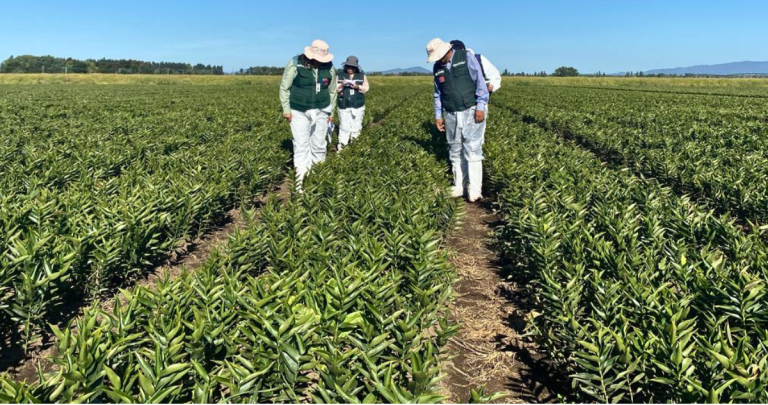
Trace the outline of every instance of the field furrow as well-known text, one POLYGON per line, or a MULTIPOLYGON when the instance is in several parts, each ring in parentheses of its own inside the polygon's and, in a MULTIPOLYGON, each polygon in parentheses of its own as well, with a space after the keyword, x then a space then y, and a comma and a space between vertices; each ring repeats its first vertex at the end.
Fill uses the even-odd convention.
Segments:
POLYGON ((686 402, 742 400, 765 401, 764 376, 754 373, 768 356, 765 344, 768 299, 764 290, 768 273, 768 252, 758 233, 745 233, 726 217, 722 217, 650 179, 641 178, 628 171, 606 167, 594 155, 537 126, 524 123, 518 115, 498 107, 495 117, 507 123, 488 135, 488 172, 505 224, 498 232, 499 248, 511 267, 514 279, 527 286, 536 308, 529 314, 528 330, 549 356, 573 382, 573 399, 603 402, 686 402))
POLYGON ((431 136, 422 130, 422 117, 429 109, 424 96, 391 113, 386 122, 313 171, 305 181, 303 195, 296 195, 284 205, 271 200, 261 209, 260 220, 233 237, 226 248, 197 271, 159 285, 155 292, 139 287, 109 314, 94 308, 79 320, 76 335, 67 328, 57 332, 58 372, 30 386, 7 382, 5 392, 13 401, 44 400, 168 401, 297 402, 312 399, 325 402, 377 401, 381 402, 438 401, 435 386, 439 372, 440 348, 454 330, 446 323, 445 302, 449 298, 452 275, 446 256, 438 249, 443 233, 452 226, 455 203, 446 197, 445 165, 415 142, 404 141, 405 135, 424 140, 431 136))
POLYGON ((686 193, 719 212, 732 214, 746 224, 750 222, 762 224, 768 221, 768 151, 764 146, 768 131, 768 110, 760 100, 684 95, 652 95, 641 93, 571 88, 561 89, 539 89, 527 88, 512 96, 508 93, 501 97, 503 105, 538 125, 577 140, 610 161, 625 165, 645 175, 652 176, 681 193, 686 193))
POLYGON ((451 197, 445 134, 435 129, 431 78, 372 78, 363 133, 340 153, 331 153, 306 176, 301 194, 292 186, 291 133, 277 103, 277 78, 216 78, 216 85, 187 85, 169 78, 146 84, 5 86, 0 102, 0 224, 0 354, 24 352, 45 356, 39 376, 0 374, 0 402, 433 403, 455 398, 475 401, 672 402, 768 402, 768 220, 768 116, 766 84, 758 80, 555 78, 508 78, 491 99, 485 147, 483 201, 468 207, 451 197), (152 282, 137 283, 181 245, 219 227, 225 214, 236 207, 242 211, 241 225, 192 269, 152 276, 152 282), (78 316, 61 312, 76 301, 78 316), (281 196, 267 192, 282 181, 281 196))

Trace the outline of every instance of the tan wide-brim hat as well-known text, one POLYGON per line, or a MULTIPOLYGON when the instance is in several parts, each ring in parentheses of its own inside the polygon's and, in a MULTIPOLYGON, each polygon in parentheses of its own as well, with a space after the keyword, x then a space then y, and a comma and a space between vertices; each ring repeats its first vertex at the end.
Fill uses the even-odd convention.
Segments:
POLYGON ((426 49, 428 57, 427 60, 428 63, 433 63, 439 60, 445 56, 451 49, 450 43, 445 43, 442 39, 438 38, 434 38, 427 44, 426 49))
POLYGON ((322 63, 327 63, 331 61, 334 57, 329 51, 329 45, 325 41, 319 40, 314 40, 310 46, 305 47, 304 54, 307 58, 311 59, 316 60, 322 63))

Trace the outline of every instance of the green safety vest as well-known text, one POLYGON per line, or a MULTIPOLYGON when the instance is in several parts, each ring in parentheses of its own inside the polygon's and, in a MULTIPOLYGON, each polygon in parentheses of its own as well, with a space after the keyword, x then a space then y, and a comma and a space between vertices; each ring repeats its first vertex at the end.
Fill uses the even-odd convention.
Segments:
POLYGON ((467 62, 467 50, 454 50, 451 69, 447 69, 445 65, 439 62, 435 63, 433 70, 435 80, 439 83, 442 107, 449 112, 455 112, 467 110, 476 104, 477 100, 476 93, 476 86, 469 73, 467 62))
MULTIPOLYGON (((349 87, 343 87, 338 99, 338 109, 359 108, 365 106, 365 95, 358 90, 355 90, 349 87)), ((360 87, 364 82, 364 72, 356 72, 351 80, 354 80, 360 87)), ((341 85, 346 80, 350 80, 348 74, 344 73, 343 75, 337 77, 338 84, 341 85)))
POLYGON ((321 64, 317 70, 317 76, 312 67, 307 67, 299 63, 297 58, 293 59, 297 69, 297 74, 293 81, 290 91, 290 108, 296 110, 303 112, 313 109, 321 109, 329 106, 330 102, 330 95, 328 89, 331 84, 331 73, 333 66, 331 63, 321 64))

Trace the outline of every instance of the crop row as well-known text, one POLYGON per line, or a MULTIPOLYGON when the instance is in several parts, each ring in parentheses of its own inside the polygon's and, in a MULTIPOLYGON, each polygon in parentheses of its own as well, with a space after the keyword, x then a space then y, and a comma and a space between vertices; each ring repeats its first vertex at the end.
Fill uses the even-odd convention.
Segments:
MULTIPOLYGON (((104 89, 91 87, 31 89, 33 97, 20 90, 7 92, 3 113, 9 134, 3 145, 13 152, 0 161, 6 192, 0 201, 0 347, 26 346, 37 341, 46 325, 67 302, 110 292, 147 269, 160 257, 178 246, 179 242, 209 231, 234 205, 245 203, 281 178, 289 162, 288 131, 275 107, 269 104, 272 86, 253 88, 211 87, 181 88, 173 91, 117 86, 104 89)), ((387 111, 399 103, 405 94, 397 91, 382 98, 373 112, 387 111)))
POLYGON ((452 274, 445 253, 439 249, 443 234, 453 223, 457 206, 448 196, 444 164, 422 148, 418 142, 432 142, 422 126, 424 116, 429 116, 428 97, 407 102, 392 112, 385 125, 375 127, 339 155, 314 168, 304 183, 304 192, 281 204, 271 197, 242 231, 238 231, 223 250, 194 272, 161 283, 153 289, 138 287, 126 293, 110 313, 95 307, 76 321, 76 328, 55 329, 58 352, 53 359, 59 370, 30 385, 5 380, 0 383, 0 400, 15 402, 46 401, 223 402, 434 402, 441 399, 434 390, 439 372, 439 350, 456 328, 447 323, 444 303, 450 297, 452 274))
POLYGON ((764 147, 764 140, 768 133, 768 110, 763 103, 756 99, 668 94, 664 95, 634 92, 585 89, 545 89, 523 89, 513 97, 506 97, 503 102, 518 113, 546 128, 575 139, 606 158, 632 167, 639 172, 655 177, 680 192, 691 194, 710 207, 733 214, 746 221, 768 223, 768 153, 764 147))
POLYGON ((10 194, 26 193, 39 188, 62 189, 73 183, 84 184, 119 176, 124 169, 135 164, 141 165, 145 159, 212 142, 239 131, 249 131, 252 127, 266 124, 264 117, 256 117, 258 121, 241 112, 248 109, 248 102, 258 102, 258 97, 244 96, 225 89, 206 93, 206 102, 200 102, 200 93, 177 91, 170 94, 164 89, 121 87, 50 87, 8 86, 0 100, 0 130, 4 135, 0 144, 0 170, 3 188, 10 194), (223 106, 241 110, 228 114, 226 121, 215 113, 223 106))
MULTIPOLYGON (((550 77, 545 79, 534 77, 515 77, 513 78, 504 78, 506 88, 515 93, 519 87, 532 87, 564 90, 570 88, 625 92, 630 91, 658 94, 662 96, 666 94, 685 94, 709 96, 751 98, 768 98, 768 85, 764 79, 743 79, 723 78, 719 79, 707 78, 658 78, 638 77, 634 78, 618 77, 605 77, 601 78, 585 77, 550 77)), ((509 93, 505 89, 504 93, 509 93)))
POLYGON ((726 217, 719 217, 654 180, 636 176, 631 171, 607 168, 594 155, 537 126, 524 123, 523 118, 504 108, 496 108, 494 116, 506 124, 493 126, 488 135, 488 172, 504 222, 498 233, 500 251, 510 266, 511 275, 527 287, 534 307, 529 316, 529 332, 572 380, 575 399, 603 402, 664 402, 739 401, 762 402, 768 400, 766 365, 768 358, 768 319, 766 287, 768 252, 759 233, 745 233, 726 217))
MULTIPOLYGON (((21 172, 7 171, 6 175, 16 174, 31 187, 19 192, 6 194, 0 202, 0 296, 4 313, 1 333, 11 345, 33 343, 37 338, 42 328, 63 304, 75 297, 108 291, 141 273, 161 255, 174 249, 181 240, 199 235, 209 229, 235 204, 261 192, 280 178, 289 160, 288 151, 281 149, 281 141, 287 137, 286 131, 277 129, 280 122, 274 119, 270 126, 262 119, 258 129, 222 125, 216 142, 190 145, 167 154, 145 154, 142 158, 124 166, 117 176, 92 176, 88 182, 80 178, 62 189, 42 181, 37 182, 33 171, 28 177, 21 172)), ((241 97, 230 104, 234 118, 241 114, 250 100, 241 97)), ((147 98, 154 109, 173 99, 147 98)), ((166 115, 165 125, 174 128, 174 115, 184 116, 175 111, 166 115)), ((49 154, 62 156, 62 161, 75 158, 53 148, 49 154)), ((121 160, 119 149, 104 149, 115 156, 115 161, 121 160)), ((89 176, 98 171, 86 165, 83 172, 89 176)), ((94 132, 92 138, 109 138, 108 134, 94 132)), ((125 156, 132 156, 133 150, 127 148, 125 156)), ((177 130, 188 129, 183 124, 177 130)))
MULTIPOLYGON (((0 185, 7 195, 24 194, 42 187, 60 192, 73 184, 86 186, 118 176, 132 166, 144 166, 147 160, 203 145, 212 145, 233 133, 254 131, 274 125, 273 106, 273 86, 263 85, 243 88, 230 86, 207 88, 176 88, 168 95, 168 89, 143 86, 115 86, 78 88, 69 86, 51 87, 7 86, 0 102, 0 133, 5 134, 0 141, 0 185)), ((382 119, 397 104, 396 100, 412 90, 400 85, 391 91, 375 88, 369 95, 373 102, 369 104, 366 124, 382 119), (390 93, 393 97, 380 97, 390 93)))

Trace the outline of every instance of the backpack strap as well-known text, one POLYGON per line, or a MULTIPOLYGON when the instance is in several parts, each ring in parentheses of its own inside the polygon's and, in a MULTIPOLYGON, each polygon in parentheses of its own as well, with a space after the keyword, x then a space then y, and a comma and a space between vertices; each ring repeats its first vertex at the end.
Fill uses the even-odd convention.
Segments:
POLYGON ((479 54, 475 54, 475 56, 477 60, 480 65, 482 74, 484 79, 487 80, 487 79, 482 63, 481 56, 483 55, 479 54))

